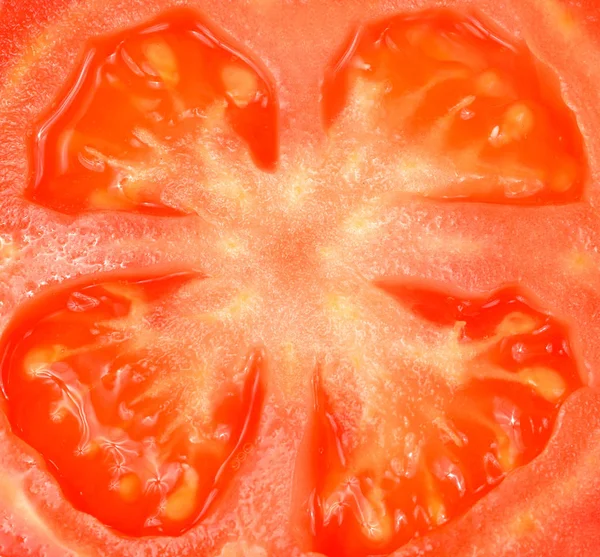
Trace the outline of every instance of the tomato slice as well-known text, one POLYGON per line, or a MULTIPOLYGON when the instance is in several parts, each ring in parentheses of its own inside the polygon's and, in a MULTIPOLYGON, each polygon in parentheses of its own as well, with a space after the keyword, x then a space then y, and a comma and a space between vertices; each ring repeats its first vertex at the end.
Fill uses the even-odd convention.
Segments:
MULTIPOLYGON (((6 274, 0 316, 9 323, 0 342, 0 454, 0 525, 0 555, 45 552, 124 556, 153 555, 327 555, 331 557, 466 552, 469 544, 486 555, 517 531, 517 550, 529 543, 527 528, 540 517, 546 533, 571 502, 562 500, 542 518, 539 508, 563 490, 582 494, 578 513, 596 492, 579 486, 600 452, 582 417, 592 390, 583 388, 578 372, 589 371, 581 340, 590 339, 597 298, 585 282, 595 273, 596 219, 583 190, 594 170, 593 142, 583 140, 572 107, 563 100, 554 71, 538 62, 524 45, 471 16, 444 10, 389 15, 390 3, 338 2, 257 2, 236 16, 230 3, 208 0, 203 5, 227 35, 188 8, 155 14, 164 0, 83 2, 38 39, 22 65, 9 74, 8 90, 19 94, 10 118, 21 123, 32 110, 24 99, 46 106, 51 86, 44 82, 36 96, 22 92, 83 46, 84 39, 61 37, 65 30, 85 26, 85 38, 104 28, 107 36, 91 40, 63 95, 38 122, 7 126, 14 154, 15 130, 33 130, 31 176, 27 176, 25 157, 3 173, 16 183, 1 200, 9 222, 0 224, 0 263, 6 274), (360 28, 336 56, 333 49, 354 20, 382 16, 360 28), (577 451, 552 432, 576 421, 577 451), (177 260, 185 272, 145 269, 145 264, 174 265, 177 260), (513 503, 531 487, 536 502, 513 503), (95 268, 107 273, 70 280, 95 268), (11 312, 31 294, 33 301, 11 312)), ((523 33, 535 52, 534 28, 523 33)))
POLYGON ((6 333, 2 348, 2 381, 11 423, 16 433, 41 453, 69 499, 78 507, 118 530, 131 535, 181 534, 202 517, 241 464, 240 455, 253 442, 263 399, 261 372, 263 361, 260 351, 254 351, 241 358, 233 374, 219 369, 221 362, 206 359, 207 348, 200 354, 183 341, 172 338, 164 305, 202 278, 188 272, 147 278, 109 278, 89 284, 81 283, 40 298, 17 319, 6 333))
POLYGON ((227 141, 233 149, 244 152, 231 132, 241 138, 258 166, 266 170, 274 169, 278 157, 276 100, 272 87, 263 69, 209 28, 196 12, 182 8, 144 25, 92 43, 63 100, 42 122, 33 145, 33 178, 26 194, 31 200, 56 210, 67 213, 106 209, 173 215, 200 211, 204 204, 216 204, 220 197, 242 197, 244 192, 210 191, 218 146, 227 141), (199 191, 182 192, 176 187, 184 168, 199 191), (189 167, 190 161, 194 166, 193 176, 189 167))
POLYGON ((412 538, 444 524, 470 507, 510 472, 529 462, 543 450, 547 443, 560 406, 567 396, 581 386, 565 327, 550 316, 535 309, 514 289, 506 289, 484 299, 469 299, 385 280, 378 286, 416 314, 453 332, 459 349, 468 354, 460 382, 445 391, 441 389, 415 408, 405 405, 385 409, 380 421, 370 421, 364 408, 358 422, 337 410, 329 395, 320 370, 315 377, 314 414, 310 436, 313 487, 308 500, 308 515, 313 538, 313 550, 329 555, 354 557, 390 553, 412 538))
MULTIPOLYGON (((409 173, 415 165, 432 166, 447 181, 428 190, 415 190, 430 197, 459 198, 499 203, 537 204, 571 202, 581 197, 586 176, 586 164, 582 138, 573 114, 561 98, 558 82, 522 47, 473 17, 463 17, 451 11, 438 10, 424 13, 400 15, 367 25, 352 37, 347 48, 329 67, 323 85, 323 117, 332 134, 342 136, 374 129, 388 135, 392 142, 390 149, 403 149, 396 157, 399 173, 409 173)), ((410 191, 416 185, 408 183, 405 187, 410 191)))

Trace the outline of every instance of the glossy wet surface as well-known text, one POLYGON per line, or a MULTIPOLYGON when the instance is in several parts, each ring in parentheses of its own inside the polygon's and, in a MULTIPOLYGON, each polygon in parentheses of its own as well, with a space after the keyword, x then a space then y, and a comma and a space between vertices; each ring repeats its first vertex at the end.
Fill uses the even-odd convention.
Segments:
POLYGON ((414 287, 402 279, 402 267, 381 256, 421 247, 431 258, 447 247, 461 256, 478 251, 480 238, 424 235, 403 244, 402 218, 427 221, 411 203, 450 200, 500 205, 564 205, 581 199, 587 170, 581 136, 572 114, 560 97, 557 84, 522 45, 509 41, 473 18, 441 11, 369 23, 323 71, 322 111, 327 140, 319 156, 310 148, 298 161, 280 160, 276 79, 230 38, 222 37, 195 12, 178 10, 140 27, 92 43, 65 94, 40 124, 32 150, 32 180, 24 196, 38 205, 78 219, 100 211, 130 213, 152 226, 177 221, 182 231, 165 249, 189 263, 215 258, 209 272, 153 276, 89 278, 75 284, 67 282, 19 313, 5 336, 2 378, 13 429, 43 456, 71 503, 119 532, 136 537, 159 534, 176 536, 202 522, 244 470, 269 392, 296 400, 310 391, 304 446, 296 457, 298 491, 289 497, 301 516, 296 521, 302 548, 343 556, 388 552, 462 514, 512 471, 535 458, 548 443, 560 404, 580 385, 566 326, 513 287, 483 297, 451 293, 452 284, 414 287), (360 271, 368 258, 378 258, 367 277, 360 271))
POLYGON ((264 396, 262 382, 264 360, 260 353, 240 354, 237 370, 210 370, 210 364, 181 338, 176 338, 168 322, 174 316, 161 305, 189 283, 203 279, 188 273, 163 277, 120 278, 87 284, 39 300, 13 324, 3 356, 3 386, 9 402, 9 417, 18 435, 39 450, 75 505, 128 535, 179 534, 205 515, 216 496, 238 467, 234 462, 247 444, 253 442, 264 396), (185 391, 178 388, 185 376, 194 378, 185 391), (206 375, 219 373, 220 385, 215 385, 206 375))
POLYGON ((465 358, 463 384, 451 394, 440 389, 415 408, 401 400, 381 411, 381 423, 372 422, 372 437, 365 439, 355 433, 372 418, 363 414, 358 425, 347 415, 339 414, 330 399, 319 370, 314 381, 314 413, 310 452, 313 468, 314 489, 310 498, 310 527, 314 535, 316 550, 327 555, 351 556, 389 553, 416 535, 422 535, 462 513, 518 466, 528 463, 542 451, 550 436, 561 402, 581 385, 565 328, 549 316, 534 309, 514 290, 501 291, 487 299, 467 299, 427 289, 383 282, 380 287, 414 312, 448 329, 456 340, 452 352, 447 353, 448 360, 462 352, 465 358))

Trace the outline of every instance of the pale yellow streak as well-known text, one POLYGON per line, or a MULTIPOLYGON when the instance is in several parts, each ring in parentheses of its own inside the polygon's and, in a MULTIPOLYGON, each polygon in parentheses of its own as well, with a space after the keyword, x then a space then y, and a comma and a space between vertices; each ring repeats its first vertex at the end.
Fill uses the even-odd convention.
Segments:
POLYGON ((494 379, 527 385, 534 389, 540 396, 552 403, 558 402, 567 391, 567 386, 565 381, 560 374, 553 369, 541 366, 524 368, 515 373, 507 371, 502 368, 494 366, 488 366, 474 369, 470 374, 473 377, 484 379, 494 379))

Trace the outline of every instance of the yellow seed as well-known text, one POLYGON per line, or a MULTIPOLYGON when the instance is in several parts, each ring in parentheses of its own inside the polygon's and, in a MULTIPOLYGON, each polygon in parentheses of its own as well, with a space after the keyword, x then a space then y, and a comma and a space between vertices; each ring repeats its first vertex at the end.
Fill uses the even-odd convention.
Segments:
POLYGON ((363 515, 366 519, 362 526, 366 531, 369 538, 381 542, 386 542, 390 540, 393 534, 393 525, 390 513, 386 507, 385 498, 385 493, 382 488, 376 484, 368 493, 362 509, 363 515))
MULTIPOLYGON (((103 289, 113 296, 130 301, 135 310, 139 307, 145 307, 147 302, 145 294, 140 286, 133 284, 123 284, 114 282, 112 283, 107 283, 103 284, 103 289)), ((133 310, 129 312, 132 314, 133 310)))
POLYGON ((130 95, 130 102, 134 108, 145 114, 156 110, 159 108, 161 101, 160 99, 151 99, 145 98, 138 96, 130 95))
POLYGON ((364 536, 371 541, 382 544, 390 540, 393 533, 392 515, 387 512, 383 490, 376 483, 365 492, 356 476, 339 477, 339 481, 333 491, 323 500, 323 510, 325 514, 331 514, 333 510, 345 507, 352 509, 364 536))
POLYGON ((28 377, 32 379, 38 377, 40 373, 47 369, 51 365, 61 360, 64 354, 68 353, 68 349, 64 346, 60 345, 55 345, 51 347, 37 348, 30 351, 25 357, 23 363, 24 370, 28 377))
POLYGON ((446 509, 441 500, 438 496, 431 495, 428 499, 428 503, 427 507, 428 513, 433 523, 438 526, 444 524, 448 520, 446 512, 446 509))
POLYGON ((182 521, 188 519, 192 514, 196 508, 197 504, 197 495, 199 480, 197 472, 192 467, 187 467, 184 471, 181 485, 167 498, 164 514, 168 520, 175 521, 182 521))
POLYGON ((122 499, 131 504, 140 498, 142 491, 142 485, 139 476, 133 473, 128 473, 121 477, 119 481, 119 493, 122 499))
POLYGON ((549 181, 549 185, 552 190, 558 193, 563 193, 570 189, 574 185, 578 178, 579 172, 576 162, 571 158, 565 158, 561 165, 551 174, 549 181))
POLYGON ((14 243, 10 240, 5 240, 0 237, 0 263, 6 262, 14 258, 18 254, 18 250, 14 243))
POLYGON ((494 427, 494 433, 496 434, 497 446, 497 459, 503 472, 508 472, 514 469, 517 465, 517 453, 512 444, 509 438, 499 427, 494 427))
POLYGON ((88 442, 85 446, 85 456, 91 458, 95 458, 98 454, 100 450, 100 446, 98 442, 99 441, 93 440, 88 442))
POLYGON ((504 320, 500 323, 496 329, 496 334, 500 337, 506 337, 514 335, 530 333, 535 330, 537 326, 537 322, 535 318, 529 315, 519 312, 513 312, 504 318, 504 320))
POLYGON ((475 81, 475 92, 479 95, 490 97, 504 97, 509 95, 511 91, 510 87, 506 81, 502 80, 500 76, 495 72, 489 69, 478 76, 475 81))
POLYGON ((154 70, 158 73, 163 82, 169 87, 173 87, 177 85, 179 81, 178 67, 176 57, 172 49, 163 41, 147 43, 143 48, 144 54, 154 70))
POLYGON ((468 410, 464 407, 462 410, 469 419, 489 430, 494 436, 496 440, 496 446, 497 454, 496 459, 500 467, 504 472, 508 472, 515 468, 518 463, 519 453, 517 449, 513 444, 508 434, 500 426, 478 409, 474 409, 468 410))
POLYGON ((114 193, 112 190, 98 189, 100 190, 94 190, 90 195, 88 199, 88 207, 91 209, 96 209, 115 210, 130 208, 130 202, 123 196, 114 193))
POLYGON ((525 383, 533 387, 538 394, 550 402, 558 402, 564 395, 567 389, 566 382, 559 373, 551 369, 543 367, 526 368, 518 372, 519 378, 525 383))
POLYGON ((158 191, 156 186, 149 181, 143 179, 131 178, 121 179, 120 186, 121 192, 124 205, 139 204, 152 200, 160 201, 160 192, 158 191))
POLYGON ((502 123, 499 134, 495 139, 494 143, 501 145, 524 139, 533 129, 535 121, 535 117, 533 111, 524 103, 518 102, 511 105, 505 112, 503 116, 502 123))
POLYGON ((427 511, 432 521, 435 525, 440 525, 444 523, 448 520, 445 506, 439 493, 435 487, 433 477, 429 472, 425 472, 424 482, 426 489, 427 511))
POLYGON ((248 106, 251 102, 255 100, 259 87, 258 79, 255 73, 247 68, 236 65, 230 65, 223 68, 221 75, 222 81, 226 89, 227 94, 230 99, 237 107, 242 108, 248 106))

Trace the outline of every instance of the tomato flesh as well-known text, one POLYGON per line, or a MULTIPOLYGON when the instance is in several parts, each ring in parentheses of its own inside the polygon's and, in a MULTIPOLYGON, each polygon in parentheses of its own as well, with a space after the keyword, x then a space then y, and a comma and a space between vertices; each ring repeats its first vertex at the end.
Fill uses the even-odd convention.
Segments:
MULTIPOLYGON (((414 160, 428 160, 431 155, 436 157, 434 164, 441 168, 444 160, 461 174, 461 178, 427 194, 432 197, 459 198, 490 202, 532 204, 570 202, 581 198, 586 171, 583 141, 573 114, 561 98, 557 81, 535 61, 524 47, 490 30, 474 17, 466 18, 453 12, 440 10, 414 15, 401 15, 365 26, 350 42, 350 47, 328 68, 323 87, 323 114, 327 126, 351 133, 357 119, 368 118, 368 127, 382 127, 395 144, 414 160), (411 147, 416 141, 418 150, 411 147)), ((399 157, 398 164, 412 164, 399 157)))
POLYGON ((14 322, 2 347, 2 377, 9 418, 17 434, 41 453, 67 496, 78 507, 127 535, 181 534, 203 516, 239 465, 236 458, 254 438, 263 396, 260 353, 250 354, 240 371, 245 377, 243 386, 225 382, 215 393, 209 420, 190 419, 182 409, 181 395, 171 388, 165 392, 155 387, 171 375, 185 373, 181 368, 197 366, 196 375, 211 373, 190 357, 175 360, 154 347, 162 333, 160 314, 151 307, 186 282, 199 279, 190 273, 146 279, 114 279, 76 287, 39 300, 14 322), (142 320, 142 329, 131 329, 142 320))
MULTIPOLYGON (((433 263, 419 268, 419 258, 443 253, 448 268, 437 273, 469 288, 486 273, 472 267, 486 240, 458 224, 460 219, 501 214, 512 225, 507 208, 412 199, 398 211, 398 199, 411 192, 427 198, 524 205, 573 203, 582 199, 589 168, 575 117, 562 100, 556 79, 519 43, 491 31, 476 18, 444 10, 400 15, 365 25, 324 71, 321 104, 325 135, 279 161, 279 103, 272 75, 194 11, 178 9, 140 26, 92 41, 64 96, 41 120, 31 147, 33 175, 23 197, 46 208, 78 217, 93 210, 138 212, 126 220, 134 249, 146 252, 138 261, 174 260, 185 250, 185 268, 202 268, 206 273, 90 277, 51 288, 17 314, 1 341, 3 402, 13 431, 41 455, 70 503, 110 527, 96 532, 133 545, 130 554, 160 552, 153 543, 209 554, 217 547, 212 534, 231 527, 255 531, 274 492, 281 512, 282 486, 297 485, 300 496, 291 498, 294 517, 281 528, 288 553, 310 550, 337 557, 387 554, 459 517, 512 472, 536 458, 548 444, 561 404, 581 385, 566 326, 512 288, 476 298, 405 284, 398 274, 435 275, 433 263), (233 490, 215 520, 182 536, 211 512, 240 473, 245 493, 233 490), (298 477, 272 477, 273 454, 286 456, 298 477), (317 361, 311 411, 306 411, 308 384, 317 361), (301 432, 305 433, 305 450, 295 451, 301 432), (441 229, 450 221, 455 238, 441 229), (268 391, 269 412, 261 415, 268 391), (274 373, 264 374, 267 357, 274 373)), ((113 223, 114 214, 66 219, 77 233, 81 222, 113 223)), ((283 126, 294 122, 289 91, 282 85, 283 126)), ((9 261, 21 247, 4 246, 1 255, 9 261)), ((123 243, 111 259, 123 265, 123 243)), ((295 80, 301 72, 294 66, 284 77, 295 80)), ((50 213, 51 227, 65 219, 50 213)))
MULTIPOLYGON (((390 553, 411 539, 445 523, 470 507, 511 471, 529 462, 543 450, 550 436, 559 407, 568 395, 581 386, 565 327, 550 316, 536 310, 514 289, 505 290, 485 299, 466 299, 422 288, 414 288, 392 282, 381 282, 379 286, 414 312, 439 325, 457 328, 458 341, 466 347, 475 347, 465 382, 453 392, 443 406, 443 413, 434 413, 418 421, 401 425, 403 443, 397 446, 393 458, 381 466, 377 446, 353 445, 352 438, 356 434, 335 411, 318 373, 315 382, 315 408, 312 434, 313 490, 309 499, 310 528, 313 533, 313 550, 329 555, 354 557, 390 553)), ((389 420, 402 409, 389 408, 389 420)))
MULTIPOLYGON (((277 111, 274 95, 262 69, 208 28, 196 12, 184 9, 175 11, 147 24, 112 37, 94 41, 63 100, 42 122, 35 138, 32 158, 34 174, 27 195, 33 201, 65 213, 107 209, 170 215, 193 213, 195 208, 181 199, 168 198, 168 189, 177 179, 187 161, 200 162, 196 169, 197 188, 202 191, 206 177, 205 161, 211 159, 210 142, 227 140, 229 128, 245 142, 255 162, 266 170, 274 169, 277 161, 277 111)), ((232 139, 228 139, 236 149, 244 150, 232 139)))

